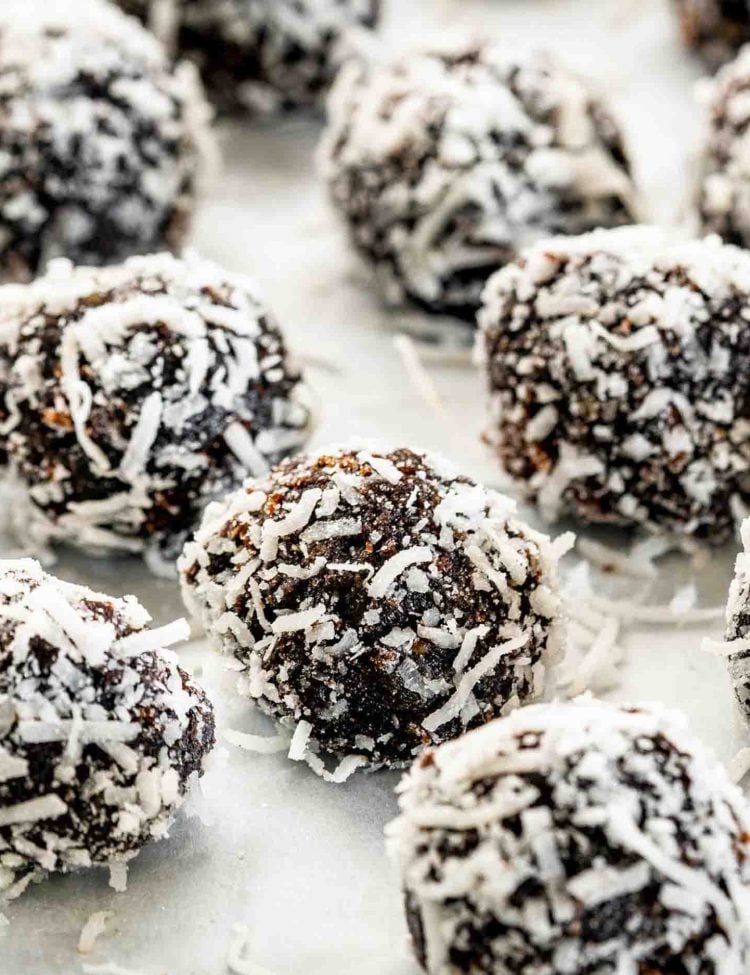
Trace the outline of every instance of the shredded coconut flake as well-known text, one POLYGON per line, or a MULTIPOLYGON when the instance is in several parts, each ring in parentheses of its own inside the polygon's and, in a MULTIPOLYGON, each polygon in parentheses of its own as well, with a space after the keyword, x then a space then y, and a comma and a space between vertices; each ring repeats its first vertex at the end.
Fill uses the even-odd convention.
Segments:
POLYGON ((279 734, 271 737, 263 737, 244 733, 230 729, 225 729, 222 734, 226 741, 244 750, 265 755, 287 752, 290 747, 290 737, 279 734))
POLYGON ((368 593, 373 598, 383 598, 390 587, 407 568, 413 565, 429 563, 433 560, 433 551, 427 546, 418 546, 400 552, 388 559, 373 577, 368 586, 368 593))
POLYGON ((235 924, 232 929, 232 935, 227 954, 227 966, 232 975, 274 975, 269 970, 252 961, 249 955, 249 930, 244 924, 235 924))
POLYGON ((108 924, 114 915, 114 912, 106 910, 104 911, 94 912, 86 921, 80 933, 78 944, 78 952, 82 954, 88 954, 93 951, 99 938, 103 935, 106 930, 108 924))

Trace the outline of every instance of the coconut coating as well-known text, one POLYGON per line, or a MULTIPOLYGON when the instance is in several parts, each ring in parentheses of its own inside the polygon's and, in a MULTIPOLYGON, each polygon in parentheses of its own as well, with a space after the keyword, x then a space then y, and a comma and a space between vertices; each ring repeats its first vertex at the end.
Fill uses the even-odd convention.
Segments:
POLYGON ((235 657, 244 667, 239 690, 295 732, 295 753, 342 755, 371 767, 407 764, 425 745, 450 738, 538 694, 560 641, 560 608, 555 567, 562 547, 516 520, 512 501, 457 474, 444 462, 404 448, 388 452, 342 448, 282 463, 267 478, 248 481, 243 490, 209 509, 195 540, 186 546, 180 565, 187 604, 202 621, 218 649, 235 657))
POLYGON ((629 164, 618 125, 593 90, 546 55, 519 60, 504 45, 463 39, 372 67, 354 61, 344 67, 329 99, 329 121, 320 156, 333 204, 347 223, 354 246, 374 269, 386 299, 397 304, 408 298, 430 311, 455 314, 473 322, 485 281, 498 267, 514 258, 522 247, 552 233, 573 233, 632 222, 636 204, 629 164))
POLYGON ((503 466, 550 520, 570 511, 583 521, 670 531, 719 544, 729 536, 748 496, 750 461, 750 391, 744 378, 750 365, 750 332, 743 317, 750 293, 750 257, 740 249, 722 245, 718 239, 675 245, 651 228, 635 228, 543 242, 490 280, 484 298, 479 349, 491 396, 492 419, 488 433, 503 466))
POLYGON ((6 397, 11 368, 12 358, 15 354, 17 331, 17 322, 11 317, 7 317, 4 321, 0 312, 0 472, 7 463, 7 452, 5 448, 5 440, 10 430, 11 420, 6 404, 6 397))
POLYGON ((0 475, 8 460, 5 442, 14 421, 6 402, 6 398, 13 360, 17 353, 20 312, 23 308, 27 292, 24 285, 6 285, 0 286, 0 475))
POLYGON ((725 241, 746 247, 750 244, 750 155, 746 135, 750 114, 748 106, 750 90, 750 49, 744 49, 736 59, 721 70, 711 84, 708 106, 709 119, 702 160, 698 199, 699 216, 706 231, 719 233, 725 241))
POLYGON ((750 518, 744 521, 741 530, 743 549, 737 556, 733 581, 730 590, 727 607, 726 625, 726 639, 728 643, 728 665, 736 699, 746 719, 750 720, 750 518))
POLYGON ((177 664, 175 656, 163 647, 190 634, 185 622, 150 631, 148 614, 132 596, 116 600, 46 575, 35 561, 0 561, 0 892, 13 897, 40 873, 128 861, 146 842, 163 837, 192 780, 201 775, 204 759, 215 743, 213 710, 204 693, 177 664))
POLYGON ((179 248, 185 238, 196 193, 203 150, 207 144, 209 112, 191 65, 171 67, 159 43, 135 21, 101 0, 6 0, 0 12, 0 72, 4 80, 0 96, 0 279, 27 280, 56 255, 95 265, 115 263, 132 254, 179 248))
POLYGON ((166 254, 129 259, 124 265, 108 269, 72 268, 67 261, 55 264, 48 275, 26 288, 23 307, 18 309, 16 287, 8 299, 17 324, 16 349, 5 399, 5 411, 11 418, 6 443, 13 473, 29 504, 30 531, 43 538, 75 544, 90 549, 144 552, 155 569, 161 559, 174 560, 207 503, 240 485, 248 473, 262 473, 306 439, 310 420, 298 371, 290 360, 279 328, 252 283, 193 256, 182 260, 166 254))
POLYGON ((750 809, 713 755, 687 732, 683 715, 654 707, 629 708, 583 699, 572 703, 531 706, 424 754, 400 786, 401 815, 389 828, 389 846, 400 867, 415 952, 429 975, 539 975, 720 975, 742 975, 750 961, 750 860, 750 809))
POLYGON ((695 50, 711 69, 717 68, 732 59, 742 45, 750 41, 750 4, 745 0, 674 0, 686 45, 695 50))
POLYGON ((173 0, 174 7, 171 17, 162 17, 163 0, 119 0, 120 6, 152 24, 160 34, 175 37, 178 49, 197 64, 210 95, 223 111, 247 110, 258 113, 318 105, 343 61, 354 49, 349 39, 352 32, 374 28, 380 18, 381 0, 173 0))

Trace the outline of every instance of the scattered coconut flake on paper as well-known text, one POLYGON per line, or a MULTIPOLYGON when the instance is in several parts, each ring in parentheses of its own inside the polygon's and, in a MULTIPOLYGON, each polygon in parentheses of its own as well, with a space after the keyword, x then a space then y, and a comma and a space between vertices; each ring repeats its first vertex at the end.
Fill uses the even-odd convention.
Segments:
POLYGON ((446 410, 445 404, 431 377, 422 364, 418 350, 413 340, 408 335, 400 334, 394 338, 394 345, 401 358, 406 373, 408 378, 419 395, 428 406, 437 413, 444 417, 446 410))
MULTIPOLYGON (((601 573, 647 581, 658 577, 657 560, 676 550, 688 551, 680 540, 670 536, 653 535, 638 540, 625 552, 589 538, 578 538, 577 550, 582 559, 568 574, 563 587, 563 597, 568 618, 568 637, 565 656, 556 673, 556 684, 559 692, 571 698, 587 690, 600 693, 614 689, 619 683, 621 669, 627 653, 619 641, 631 627, 641 625, 678 626, 706 624, 724 618, 725 607, 697 607, 698 591, 694 579, 677 589, 667 605, 647 604, 648 588, 637 592, 621 593, 611 597, 600 595, 591 583, 592 566, 601 573)), ((704 639, 701 649, 719 655, 727 655, 745 648, 738 640, 728 644, 704 639)))
POLYGON ((105 910, 92 913, 85 923, 81 931, 78 943, 78 952, 82 954, 89 954, 94 950, 97 940, 105 931, 108 923, 114 915, 114 911, 105 910))
POLYGON ((145 975, 145 973, 136 971, 119 965, 113 962, 108 962, 100 964, 93 964, 83 962, 82 967, 83 975, 145 975))
POLYGON ((241 749, 259 754, 269 755, 284 752, 290 748, 291 740, 288 735, 279 734, 268 737, 249 734, 230 729, 224 729, 222 735, 227 742, 241 749))
POLYGON ((632 624, 673 625, 678 626, 711 622, 724 618, 726 610, 721 606, 675 611, 671 605, 650 605, 620 597, 613 599, 600 596, 591 596, 591 605, 600 612, 615 616, 623 622, 632 624))
POLYGON ((275 975, 267 969, 255 963, 249 956, 249 932, 246 925, 238 923, 233 926, 226 962, 228 971, 234 975, 275 975))
POLYGON ((109 884, 116 892, 121 893, 127 891, 128 867, 127 863, 120 861, 114 861, 109 864, 109 871, 110 873, 109 884))

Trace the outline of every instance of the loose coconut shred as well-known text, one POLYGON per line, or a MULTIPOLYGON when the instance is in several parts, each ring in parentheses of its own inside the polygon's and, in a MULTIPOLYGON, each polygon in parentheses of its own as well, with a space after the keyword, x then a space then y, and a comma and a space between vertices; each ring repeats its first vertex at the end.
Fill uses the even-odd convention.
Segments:
POLYGON ((492 420, 487 436, 496 447, 502 466, 551 520, 569 511, 584 521, 643 527, 719 543, 730 537, 750 498, 750 393, 744 378, 750 368, 750 335, 744 311, 750 292, 750 256, 740 249, 722 245, 718 239, 674 245, 652 228, 627 228, 541 243, 491 279, 484 294, 479 347, 491 395, 492 420))
POLYGON ((8 418, 0 428, 0 444, 8 452, 14 480, 28 501, 29 521, 21 527, 41 540, 65 541, 88 549, 144 552, 155 571, 174 559, 209 501, 237 487, 249 473, 258 474, 305 442, 311 420, 299 374, 290 359, 277 324, 248 281, 190 255, 182 260, 164 254, 130 259, 123 266, 104 269, 72 268, 67 261, 54 262, 48 275, 25 289, 0 290, 0 361, 4 339, 9 367, 4 386, 0 376, 0 412, 8 418))
POLYGON ((169 43, 176 41, 179 51, 197 64, 212 97, 222 109, 228 111, 240 109, 261 113, 318 104, 345 58, 356 50, 358 43, 352 34, 377 26, 382 0, 202 0, 116 0, 124 9, 146 21, 169 43), (159 15, 166 6, 171 8, 169 17, 159 15))
POLYGON ((334 205, 345 218, 358 251, 373 264, 386 298, 398 304, 407 298, 432 311, 452 313, 473 321, 487 277, 531 242, 554 233, 578 233, 600 226, 614 226, 633 222, 637 203, 619 127, 594 91, 546 55, 521 60, 509 54, 508 46, 461 38, 377 66, 351 60, 341 71, 329 99, 329 125, 322 145, 321 162, 334 205))
POLYGON ((134 20, 101 0, 4 0, 0 8, 0 73, 4 79, 0 96, 0 279, 29 279, 51 258, 63 255, 79 263, 109 264, 133 254, 180 248, 186 236, 203 167, 214 150, 209 128, 210 114, 192 65, 171 66, 160 44, 134 20))
POLYGON ((745 975, 750 956, 750 809, 713 755, 687 733, 683 716, 657 707, 626 708, 586 699, 572 703, 531 706, 424 754, 401 784, 401 815, 389 828, 389 847, 400 866, 411 933, 419 962, 430 975, 473 973, 528 975, 644 975, 647 971, 667 975, 745 975))
POLYGON ((17 897, 31 881, 47 872, 110 864, 115 877, 146 842, 163 838, 192 781, 202 774, 203 762, 214 743, 214 719, 210 702, 164 647, 189 635, 186 622, 150 631, 148 614, 133 597, 113 599, 47 576, 35 561, 0 561, 0 895, 17 897))
POLYGON ((319 774, 338 783, 359 767, 402 766, 426 745, 448 739, 541 693, 547 665, 557 657, 561 632, 556 566, 569 541, 551 542, 516 519, 513 502, 458 475, 441 460, 404 449, 388 452, 340 448, 281 464, 265 478, 250 480, 243 490, 210 507, 194 541, 187 545, 180 563, 186 603, 202 621, 217 647, 244 665, 239 690, 293 732, 289 757, 309 762, 319 774), (341 759, 334 773, 327 772, 320 754, 341 759))

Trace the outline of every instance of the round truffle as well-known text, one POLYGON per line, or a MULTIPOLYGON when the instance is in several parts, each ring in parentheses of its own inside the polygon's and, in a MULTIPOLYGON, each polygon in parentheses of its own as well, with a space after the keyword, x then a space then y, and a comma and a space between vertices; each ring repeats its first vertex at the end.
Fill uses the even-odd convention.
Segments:
POLYGON ((0 118, 0 279, 27 280, 51 258, 63 255, 77 262, 98 265, 115 263, 130 255, 180 247, 187 232, 208 132, 209 113, 191 64, 172 68, 157 40, 133 19, 100 0, 4 0, 0 14, 0 72, 3 78, 0 118))
MULTIPOLYGON (((0 301, 0 476, 8 460, 5 442, 12 423, 6 404, 6 396, 13 357, 16 351, 16 344, 18 328, 17 320, 7 312, 7 307, 11 302, 6 298, 5 302, 0 301), (2 309, 5 304, 6 310, 2 309)), ((0 288, 0 294, 7 293, 9 286, 0 288)))
POLYGON ((171 0, 172 9, 165 18, 163 0, 117 0, 123 8, 150 24, 167 42, 171 42, 198 66, 210 95, 223 111, 247 110, 258 113, 318 105, 329 87, 340 65, 355 49, 351 39, 355 32, 373 28, 378 24, 382 0, 171 0))
POLYGON ((746 247, 750 244, 750 148, 747 138, 747 129, 750 119, 750 48, 742 51, 735 60, 720 71, 712 83, 708 100, 709 117, 705 148, 703 153, 698 198, 699 215, 705 231, 718 233, 727 242, 746 247))
POLYGON ((496 447, 502 466, 550 520, 569 512, 583 521, 674 532, 719 544, 729 537, 750 490, 750 392, 745 377, 750 366, 750 331, 743 316, 750 294, 750 255, 715 239, 676 245, 651 228, 630 228, 541 243, 489 280, 480 317, 480 352, 491 395, 492 418, 488 438, 496 447))
POLYGON ((408 298, 429 311, 450 313, 473 321, 483 286, 490 274, 540 237, 556 233, 570 234, 632 222, 636 205, 629 164, 618 125, 602 102, 583 82, 544 55, 517 60, 504 45, 466 40, 400 58, 393 63, 372 67, 353 61, 344 67, 329 99, 329 123, 320 153, 333 204, 347 222, 354 246, 374 268, 386 299, 395 304, 408 298))
POLYGON ((4 400, 10 431, 4 441, 14 475, 29 504, 29 522, 22 527, 42 540, 67 542, 90 549, 144 552, 153 568, 175 558, 208 502, 239 486, 249 473, 261 474, 305 440, 311 421, 300 376, 291 362, 275 319, 256 295, 254 284, 193 256, 183 260, 164 254, 130 259, 123 265, 106 269, 73 268, 65 260, 53 264, 48 275, 27 287, 21 310, 15 286, 9 299, 16 322, 16 347, 4 400))
POLYGON ((0 890, 6 897, 18 895, 33 878, 47 872, 127 862, 148 842, 164 836, 193 779, 201 775, 205 757, 214 745, 214 718, 210 702, 164 647, 189 636, 185 620, 150 631, 148 614, 132 596, 117 600, 47 576, 36 562, 0 561, 0 890))
POLYGON ((750 41, 750 3, 746 0, 674 0, 682 28, 683 35, 686 45, 697 52, 710 68, 714 69, 732 59, 741 46, 750 41))
POLYGON ((555 657, 561 630, 556 564, 568 541, 553 543, 516 519, 512 501, 455 473, 444 461, 405 450, 339 449, 282 463, 265 478, 250 480, 241 491, 209 509, 195 539, 186 546, 180 565, 187 605, 202 621, 217 647, 243 664, 240 691, 295 732, 291 755, 315 760, 321 751, 370 768, 405 765, 426 745, 453 737, 538 694, 544 686, 545 668, 555 657))
POLYGON ((741 533, 744 550, 737 556, 734 577, 730 590, 727 608, 727 621, 726 636, 729 646, 728 664, 736 699, 743 714, 750 722, 750 518, 743 522, 741 533))
POLYGON ((531 706, 423 755, 401 786, 401 816, 389 828, 389 845, 400 866, 409 924, 417 957, 429 975, 499 975, 510 971, 517 975, 638 975, 708 975, 745 972, 750 961, 750 932, 747 905, 750 888, 750 809, 715 757, 688 733, 682 715, 661 709, 619 707, 587 699, 572 703, 531 706))

